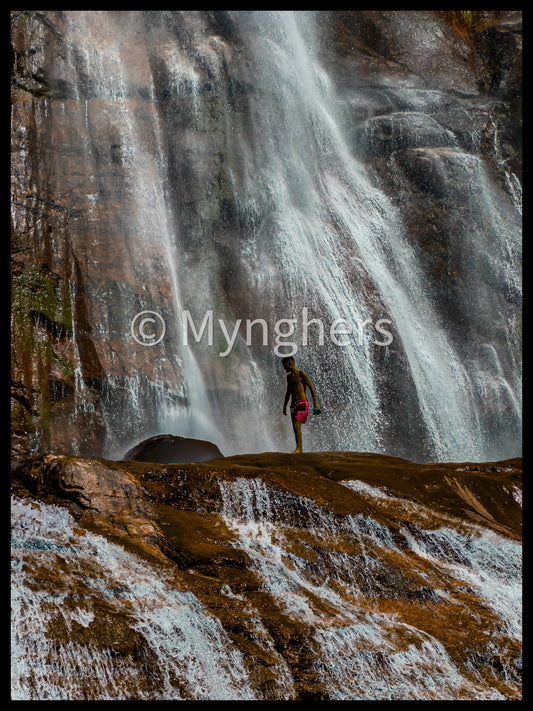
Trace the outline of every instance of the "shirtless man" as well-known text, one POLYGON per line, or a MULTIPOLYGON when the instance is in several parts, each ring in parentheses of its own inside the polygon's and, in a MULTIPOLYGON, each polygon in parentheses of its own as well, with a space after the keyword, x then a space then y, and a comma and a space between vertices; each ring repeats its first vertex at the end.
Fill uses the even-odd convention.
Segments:
POLYGON ((309 404, 306 398, 306 388, 310 389, 314 404, 313 413, 319 415, 321 411, 318 405, 316 394, 313 386, 307 374, 303 371, 296 368, 293 357, 284 357, 282 360, 282 365, 287 374, 287 388, 284 400, 283 409, 283 415, 287 415, 286 408, 290 397, 292 402, 290 407, 292 424, 296 442, 296 448, 293 453, 302 453, 302 445, 301 424, 305 423, 307 419, 309 408, 309 404))

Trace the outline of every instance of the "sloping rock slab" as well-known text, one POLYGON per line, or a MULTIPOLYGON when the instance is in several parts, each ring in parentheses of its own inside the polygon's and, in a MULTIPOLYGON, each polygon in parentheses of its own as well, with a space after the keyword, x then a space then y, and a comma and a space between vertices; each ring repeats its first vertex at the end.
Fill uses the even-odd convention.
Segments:
MULTIPOLYGON (((65 600, 45 632, 60 650, 75 642, 116 667, 110 678, 120 677, 125 667, 133 669, 146 688, 133 690, 128 698, 158 698, 162 662, 147 630, 131 619, 135 599, 117 600, 96 595, 102 587, 120 593, 122 579, 93 583, 94 554, 87 569, 79 568, 85 530, 106 538, 154 567, 152 586, 163 582, 169 590, 190 591, 241 654, 251 685, 259 699, 334 699, 324 670, 330 668, 318 639, 328 639, 343 651, 342 639, 363 628, 370 635, 351 646, 344 669, 365 668, 367 657, 383 685, 399 685, 393 659, 416 653, 416 698, 465 698, 520 698, 521 642, 470 580, 475 571, 468 562, 481 543, 506 567, 505 550, 516 550, 521 534, 522 459, 485 463, 419 464, 390 456, 352 452, 324 452, 298 454, 267 453, 235 456, 202 463, 159 464, 47 454, 33 458, 11 476, 14 500, 26 499, 38 509, 41 502, 68 509, 80 530, 71 532, 75 545, 56 554, 53 543, 29 541, 25 550, 27 583, 53 597, 60 583, 65 600), (438 687, 443 658, 462 688, 438 687), (67 602, 75 619, 92 620, 87 626, 61 628, 67 602), (427 651, 438 650, 436 666, 425 668, 427 651), (112 624, 118 635, 111 639, 108 630, 112 624), (277 589, 280 578, 289 587, 277 589)), ((353 698, 364 698, 364 676, 346 674, 339 687, 352 683, 353 698)), ((82 698, 99 699, 109 690, 78 688, 83 680, 72 680, 82 698)), ((149 605, 156 605, 156 591, 148 587, 149 605)))

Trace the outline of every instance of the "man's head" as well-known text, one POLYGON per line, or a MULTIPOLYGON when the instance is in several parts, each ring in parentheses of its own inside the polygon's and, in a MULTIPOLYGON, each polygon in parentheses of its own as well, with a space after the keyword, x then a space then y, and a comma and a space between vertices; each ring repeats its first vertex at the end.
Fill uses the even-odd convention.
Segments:
POLYGON ((282 366, 286 372, 289 372, 295 369, 295 364, 294 359, 292 356, 282 357, 282 366))

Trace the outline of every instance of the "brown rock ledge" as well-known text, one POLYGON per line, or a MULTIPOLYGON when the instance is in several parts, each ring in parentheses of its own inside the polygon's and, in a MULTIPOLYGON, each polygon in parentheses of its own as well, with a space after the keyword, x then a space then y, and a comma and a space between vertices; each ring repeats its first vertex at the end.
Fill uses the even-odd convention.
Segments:
POLYGON ((299 454, 271 453, 249 454, 210 460, 204 463, 165 464, 108 460, 67 455, 46 454, 35 456, 12 474, 12 485, 15 493, 29 493, 45 502, 66 505, 86 525, 105 528, 125 544, 155 556, 186 557, 201 547, 204 552, 215 544, 206 544, 209 516, 218 516, 220 496, 219 481, 233 481, 238 478, 259 478, 267 485, 310 500, 333 514, 344 515, 364 512, 382 518, 382 511, 366 498, 344 486, 341 482, 358 479, 389 495, 417 503, 433 511, 482 525, 510 538, 520 539, 522 528, 521 507, 517 505, 516 496, 522 496, 522 458, 482 463, 432 463, 420 464, 381 454, 349 452, 320 452, 299 454))
MULTIPOLYGON (((519 698, 519 644, 502 630, 500 618, 458 578, 408 546, 406 531, 416 535, 446 526, 461 534, 473 523, 514 541, 521 538, 522 459, 483 463, 444 463, 418 464, 386 455, 351 452, 322 452, 297 455, 278 453, 240 455, 202 463, 156 464, 47 454, 33 458, 12 474, 13 495, 67 507, 81 527, 100 534, 163 569, 178 590, 190 590, 220 622, 234 645, 243 655, 252 684, 261 698, 279 699, 282 692, 276 677, 281 656, 295 682, 291 698, 320 700, 330 698, 314 662, 320 655, 312 624, 287 613, 267 588, 247 549, 224 515, 223 488, 246 479, 269 491, 270 520, 280 528, 284 554, 299 556, 312 583, 300 591, 323 625, 342 625, 338 610, 316 592, 326 584, 363 615, 381 615, 400 622, 395 637, 400 650, 413 642, 406 630, 417 630, 442 644, 465 678, 495 689, 507 698, 519 698), (390 538, 390 546, 360 534, 342 534, 346 517, 380 527, 390 538), (353 563, 349 576, 331 567, 336 555, 347 556, 353 563), (356 480, 355 489, 342 483, 356 480)), ((120 650, 114 642, 113 653, 141 666, 147 662, 137 658, 140 643, 129 628, 125 611, 120 650)), ((95 622, 91 644, 107 649, 110 642, 95 622)), ((98 619, 106 620, 106 600, 92 601, 99 610, 98 619)), ((62 641, 61 628, 48 631, 62 641)))

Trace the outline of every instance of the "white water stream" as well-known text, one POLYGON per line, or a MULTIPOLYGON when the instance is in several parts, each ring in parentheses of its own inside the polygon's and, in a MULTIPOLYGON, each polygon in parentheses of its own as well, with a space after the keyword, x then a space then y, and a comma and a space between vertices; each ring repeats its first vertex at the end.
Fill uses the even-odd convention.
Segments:
POLYGON ((17 700, 106 700, 253 699, 256 695, 249 689, 241 654, 231 643, 218 620, 208 613, 192 592, 178 592, 162 572, 100 536, 80 530, 66 509, 55 506, 30 504, 13 498, 12 505, 12 699, 17 700), (113 653, 114 646, 119 644, 123 622, 138 634, 144 645, 144 665, 113 653), (103 650, 97 636, 91 636, 90 625, 103 613, 110 628, 112 644, 103 650), (64 628, 64 639, 58 639, 53 632, 64 628), (80 626, 89 632, 84 641, 80 626), (48 577, 39 571, 44 568, 48 577))
MULTIPOLYGON (((368 515, 334 516, 304 498, 266 487, 260 480, 221 481, 222 517, 262 582, 261 591, 302 629, 309 629, 305 652, 322 694, 337 700, 506 699, 494 685, 459 667, 437 637, 372 603, 390 595, 382 586, 396 575, 392 569, 399 559, 411 575, 417 575, 434 605, 461 607, 464 591, 494 612, 490 628, 496 651, 509 641, 521 642, 521 545, 479 528, 442 515, 441 527, 435 528, 434 513, 358 482, 345 482, 384 509, 406 510, 410 524, 402 532, 408 547, 399 547, 388 528, 368 515)), ((41 700, 206 699, 254 700, 264 698, 251 680, 249 667, 221 624, 190 591, 179 592, 167 574, 98 535, 80 529, 65 508, 12 499, 12 698, 41 700), (119 652, 123 638, 130 641, 130 653, 119 652)), ((275 642, 247 592, 234 593, 228 584, 220 592, 238 601, 249 636, 275 664, 275 684, 266 698, 295 699, 295 678, 282 650, 275 642)), ((520 672, 511 664, 501 675, 512 685, 520 672)))
MULTIPOLYGON (((416 535, 404 529, 408 550, 402 552, 394 542, 390 531, 372 518, 364 515, 337 517, 320 510, 313 502, 267 488, 261 481, 240 479, 235 482, 221 484, 226 524, 237 533, 239 544, 249 555, 262 579, 264 587, 288 614, 312 627, 316 644, 314 666, 334 700, 504 699, 496 689, 487 688, 467 677, 454 662, 440 641, 427 632, 401 621, 396 615, 369 610, 365 603, 365 596, 358 586, 356 573, 364 565, 371 595, 379 595, 383 571, 379 557, 387 550, 405 558, 405 569, 417 570, 417 556, 431 561, 435 571, 442 571, 445 589, 434 588, 435 579, 427 580, 435 601, 446 600, 453 604, 460 604, 450 580, 460 581, 462 590, 469 589, 485 604, 492 608, 499 619, 502 633, 514 639, 521 640, 521 545, 474 526, 460 524, 444 515, 442 528, 433 529, 435 514, 421 507, 384 494, 379 490, 357 481, 347 481, 346 485, 363 493, 376 502, 400 511, 407 506, 419 523, 416 535), (312 561, 294 552, 294 527, 312 531, 312 541, 304 545, 312 561), (363 553, 363 558, 336 551, 341 543, 352 538, 357 541, 363 553), (431 529, 425 527, 432 518, 431 529)), ((421 566, 418 570, 422 578, 427 577, 421 566)))

